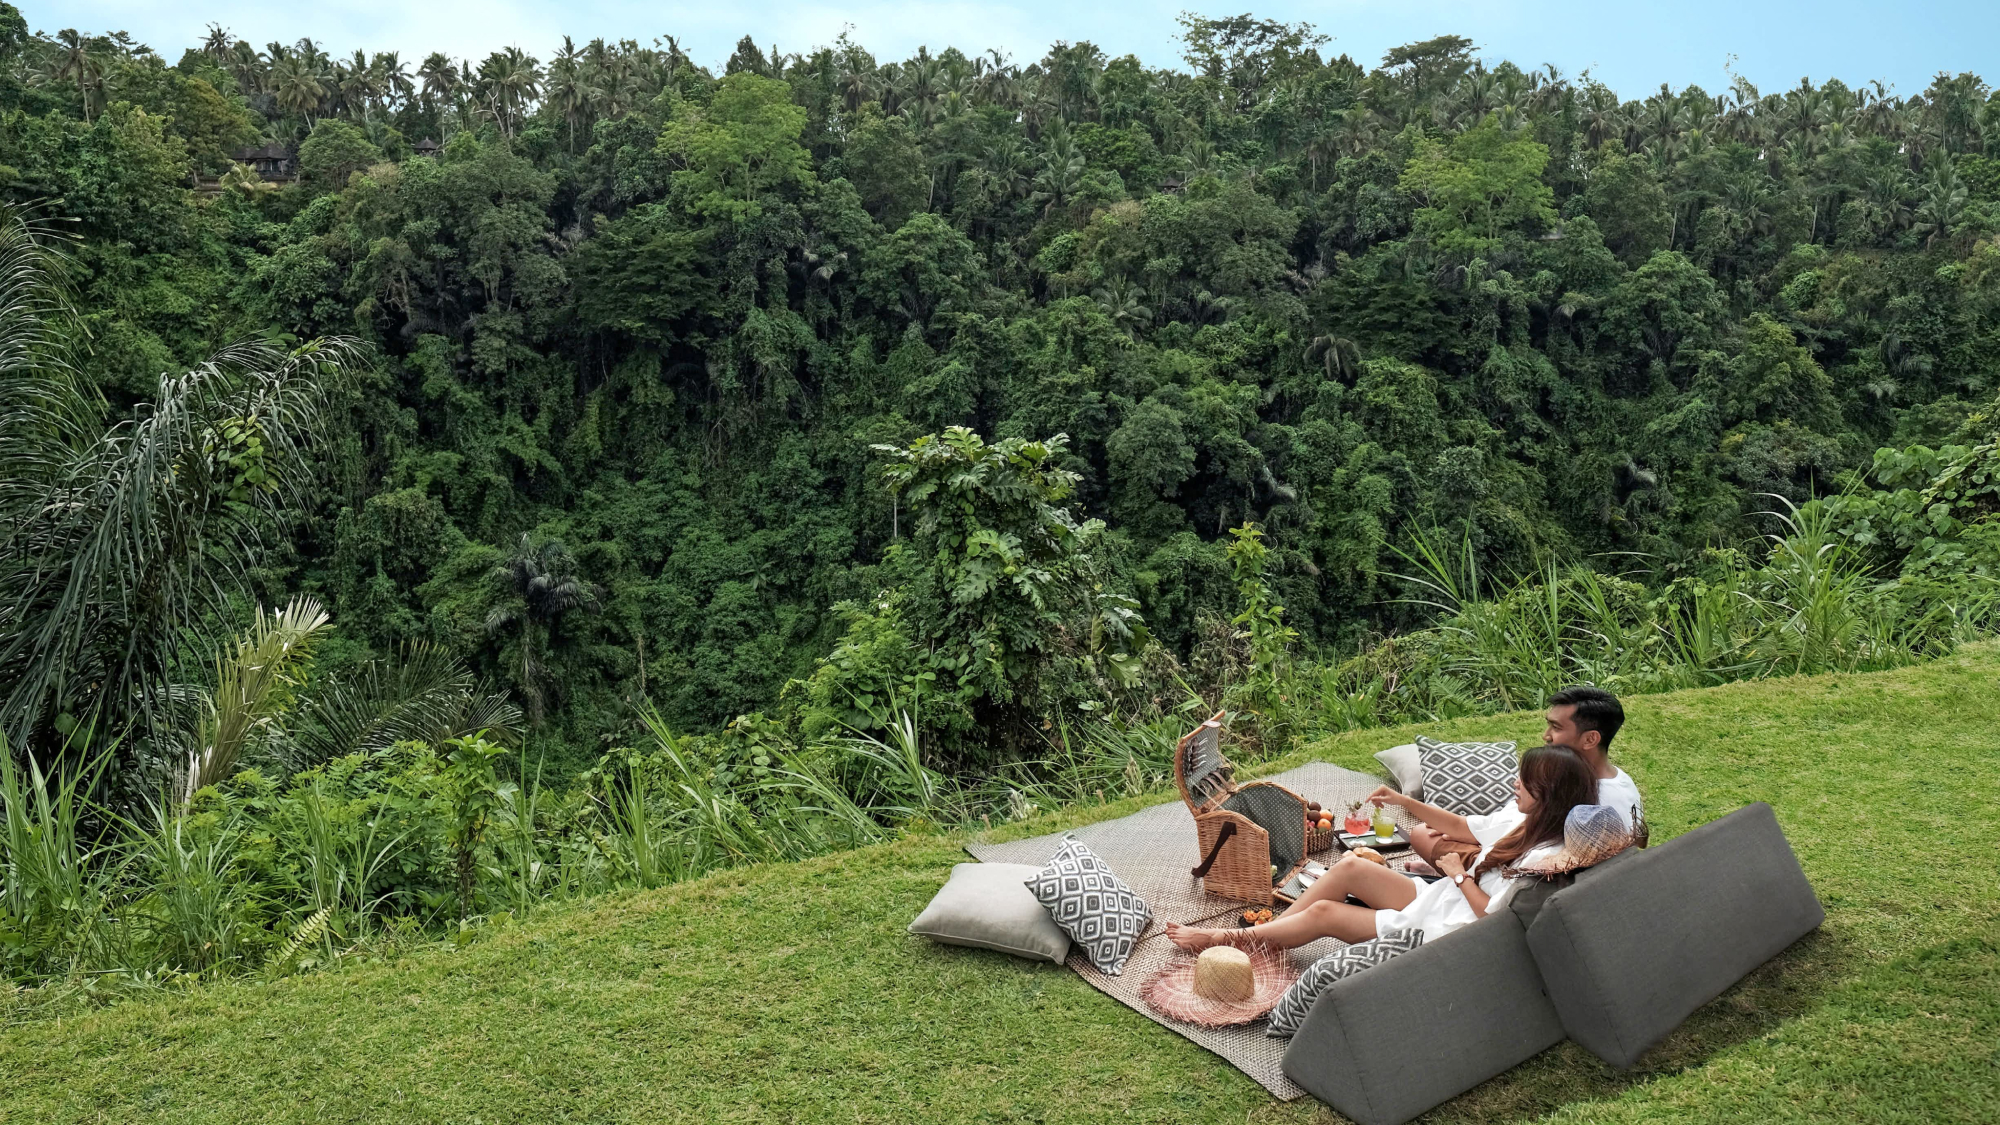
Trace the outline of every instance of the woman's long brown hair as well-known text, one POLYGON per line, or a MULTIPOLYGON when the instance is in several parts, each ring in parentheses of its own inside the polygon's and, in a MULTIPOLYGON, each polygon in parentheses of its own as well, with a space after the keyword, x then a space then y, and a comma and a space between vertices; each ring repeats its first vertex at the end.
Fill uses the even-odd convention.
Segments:
POLYGON ((1529 750, 1518 768, 1524 786, 1534 798, 1534 807, 1522 824, 1502 838, 1470 874, 1476 878, 1485 870, 1508 866, 1545 843, 1563 841, 1567 816, 1574 806, 1596 803, 1597 779, 1583 759, 1567 747, 1543 745, 1529 750))

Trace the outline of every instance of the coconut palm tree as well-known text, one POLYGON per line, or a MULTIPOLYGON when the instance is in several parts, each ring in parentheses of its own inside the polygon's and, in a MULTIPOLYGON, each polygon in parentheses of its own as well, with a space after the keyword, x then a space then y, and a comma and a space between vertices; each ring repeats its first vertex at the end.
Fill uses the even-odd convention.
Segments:
POLYGON ((485 623, 489 636, 518 627, 517 677, 522 696, 527 702, 530 722, 539 726, 545 705, 543 686, 545 667, 541 650, 557 621, 573 610, 594 608, 598 601, 596 589, 577 575, 574 558, 559 541, 549 540, 538 543, 523 533, 507 559, 490 572, 503 600, 491 609, 485 623))
POLYGON ((1924 195, 1915 212, 1915 230, 1925 238, 1926 249, 1932 246, 1941 238, 1949 238, 1964 214, 1968 193, 1949 158, 1941 157, 1931 182, 1926 187, 1924 195))
POLYGON ((418 68, 417 77, 420 87, 419 95, 422 108, 426 111, 439 110, 448 103, 454 103, 461 79, 460 69, 442 52, 433 52, 425 58, 418 68))
POLYGON ((598 100, 600 93, 592 82, 582 54, 569 36, 565 36, 562 47, 551 62, 548 73, 547 101, 561 116, 567 130, 569 151, 575 153, 578 124, 588 107, 598 100))
POLYGON ((377 77, 379 95, 387 99, 389 108, 406 105, 416 89, 406 65, 401 62, 399 52, 378 52, 373 58, 371 66, 377 77))
POLYGON ((74 29, 64 29, 58 33, 53 42, 54 48, 50 61, 50 77, 57 82, 73 82, 77 87, 86 124, 90 123, 92 106, 101 97, 104 74, 104 49, 98 40, 83 35, 74 29))
POLYGON ((537 60, 515 47, 491 54, 478 68, 477 87, 486 109, 500 126, 504 135, 511 136, 519 119, 540 94, 542 76, 537 60))
POLYGON ((309 128, 331 91, 314 62, 302 54, 288 52, 273 61, 270 81, 276 107, 282 113, 304 118, 309 128))
POLYGON ((217 23, 210 23, 200 51, 209 58, 217 62, 226 64, 231 55, 235 41, 227 30, 217 23))

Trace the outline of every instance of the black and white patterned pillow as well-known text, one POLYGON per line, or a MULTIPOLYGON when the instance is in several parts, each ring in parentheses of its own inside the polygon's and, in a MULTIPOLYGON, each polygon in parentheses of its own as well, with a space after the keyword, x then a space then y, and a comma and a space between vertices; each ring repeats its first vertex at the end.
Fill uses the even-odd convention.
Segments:
POLYGON ((1321 958, 1306 969, 1287 990, 1270 1012, 1266 1035, 1273 1038, 1290 1038, 1295 1034, 1324 990, 1336 981, 1385 962, 1422 944, 1424 937, 1422 930, 1408 930, 1349 946, 1321 958))
POLYGON ((1429 803, 1462 816, 1493 814, 1513 797, 1513 782, 1518 770, 1515 742, 1471 743, 1447 743, 1426 737, 1417 738, 1424 799, 1429 803))
POLYGON ((1048 864, 1024 883, 1064 932, 1082 949, 1094 967, 1107 975, 1118 975, 1153 918, 1149 906, 1084 844, 1068 836, 1048 864))

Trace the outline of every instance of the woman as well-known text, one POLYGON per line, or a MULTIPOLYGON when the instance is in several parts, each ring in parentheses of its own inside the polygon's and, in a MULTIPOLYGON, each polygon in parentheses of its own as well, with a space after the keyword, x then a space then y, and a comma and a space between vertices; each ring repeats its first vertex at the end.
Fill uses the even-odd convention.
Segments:
POLYGON ((1422 930, 1428 942, 1503 907, 1525 878, 1510 878, 1502 868, 1554 854, 1563 845, 1565 824, 1573 808, 1595 802, 1596 779, 1582 759, 1568 748, 1544 745, 1531 749, 1523 758, 1515 780, 1515 795, 1523 819, 1519 826, 1481 849, 1469 871, 1459 855, 1447 853, 1439 858, 1445 878, 1428 884, 1354 855, 1345 856, 1274 921, 1245 929, 1204 929, 1168 924, 1167 937, 1186 950, 1199 950, 1212 945, 1262 941, 1288 949, 1328 936, 1353 944, 1405 930, 1422 930), (1343 901, 1350 895, 1369 905, 1357 906, 1343 901))

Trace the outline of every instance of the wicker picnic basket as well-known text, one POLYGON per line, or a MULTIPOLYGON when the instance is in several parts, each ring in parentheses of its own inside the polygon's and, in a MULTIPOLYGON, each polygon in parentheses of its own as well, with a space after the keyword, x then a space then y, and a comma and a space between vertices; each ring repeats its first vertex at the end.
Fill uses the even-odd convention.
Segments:
POLYGON ((1175 774, 1180 793, 1195 819, 1201 863, 1191 871, 1211 894, 1267 905, 1274 901, 1273 889, 1289 880, 1303 865, 1308 855, 1305 822, 1307 802, 1295 792, 1275 783, 1255 781, 1239 785, 1232 780, 1233 766, 1220 752, 1221 711, 1179 741, 1175 758, 1175 774))

